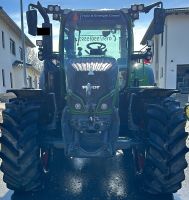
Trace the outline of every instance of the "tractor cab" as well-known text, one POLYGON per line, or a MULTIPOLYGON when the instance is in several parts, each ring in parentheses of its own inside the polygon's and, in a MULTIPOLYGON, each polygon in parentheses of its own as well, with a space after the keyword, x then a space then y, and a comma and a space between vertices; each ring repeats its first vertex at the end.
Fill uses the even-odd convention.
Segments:
POLYGON ((88 71, 90 75, 95 71, 101 72, 105 75, 105 71, 111 68, 112 64, 118 68, 120 81, 118 82, 120 88, 124 88, 126 81, 126 76, 123 76, 126 72, 128 64, 128 20, 126 16, 122 11, 116 10, 111 10, 107 11, 100 10, 102 11, 73 11, 68 14, 62 27, 64 27, 64 40, 62 45, 64 48, 64 61, 65 67, 68 66, 67 61, 69 62, 74 60, 74 65, 77 71, 88 71))

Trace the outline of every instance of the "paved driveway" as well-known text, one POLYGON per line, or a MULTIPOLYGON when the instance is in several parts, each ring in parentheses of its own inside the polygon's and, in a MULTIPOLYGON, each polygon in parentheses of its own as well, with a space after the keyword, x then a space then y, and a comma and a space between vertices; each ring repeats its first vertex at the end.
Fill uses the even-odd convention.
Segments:
POLYGON ((123 157, 122 153, 113 158, 107 160, 101 159, 89 160, 91 159, 67 159, 63 157, 62 152, 58 152, 58 157, 62 156, 62 160, 57 160, 52 168, 52 173, 47 178, 46 185, 44 190, 38 193, 32 194, 31 193, 25 194, 13 194, 4 187, 2 180, 0 182, 2 187, 0 199, 3 200, 8 200, 12 197, 12 200, 66 200, 161 200, 172 200, 172 196, 160 197, 148 196, 145 194, 140 194, 136 189, 135 184, 133 181, 133 176, 132 167, 129 163, 129 159, 123 157))

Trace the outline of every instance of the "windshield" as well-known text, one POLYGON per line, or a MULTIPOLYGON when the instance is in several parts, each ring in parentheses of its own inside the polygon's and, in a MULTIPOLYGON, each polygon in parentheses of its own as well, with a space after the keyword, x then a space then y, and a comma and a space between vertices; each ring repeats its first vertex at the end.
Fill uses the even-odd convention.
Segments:
POLYGON ((112 56, 117 59, 118 58, 120 57, 120 41, 119 43, 120 37, 120 30, 108 30, 104 31, 102 30, 80 30, 82 31, 77 31, 75 32, 76 40, 76 55, 81 56, 86 56, 90 55, 90 47, 93 49, 103 48, 104 46, 105 55, 108 56, 112 56), (107 31, 107 36, 104 36, 103 33, 106 33, 107 31), (91 42, 91 46, 90 44, 91 42), (102 47, 101 45, 102 43, 102 47))
POLYGON ((81 14, 72 13, 67 20, 65 25, 64 34, 64 52, 65 58, 73 57, 100 56, 105 56, 112 57, 116 59, 127 58, 128 42, 127 26, 125 21, 120 14, 98 14, 100 13, 92 14, 81 14))

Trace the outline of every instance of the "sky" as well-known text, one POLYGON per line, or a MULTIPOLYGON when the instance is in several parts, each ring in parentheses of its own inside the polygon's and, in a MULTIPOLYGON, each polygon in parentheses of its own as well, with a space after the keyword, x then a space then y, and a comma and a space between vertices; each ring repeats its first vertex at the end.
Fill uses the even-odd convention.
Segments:
MULTIPOLYGON (((41 4, 45 7, 50 4, 60 5, 62 9, 63 8, 68 8, 75 9, 82 8, 86 9, 90 8, 97 9, 109 8, 114 9, 119 9, 125 7, 129 8, 132 4, 138 4, 143 3, 146 5, 148 5, 155 2, 155 0, 40 0, 41 4)), ((141 14, 140 19, 135 22, 134 34, 135 46, 135 50, 139 50, 142 48, 141 47, 140 43, 153 17, 153 11, 150 12, 152 13, 146 14, 141 14)), ((20 0, 0 0, 0 4, 3 8, 14 21, 20 26, 20 5, 19 7, 20 0)), ((189 0, 163 0, 164 6, 164 8, 174 8, 189 7, 189 0)), ((59 27, 59 23, 55 22, 53 27, 54 39, 54 50, 58 51, 58 39, 59 27)), ((29 4, 32 3, 36 4, 38 0, 23 0, 24 8, 24 12, 26 12, 29 4)), ((31 40, 35 43, 35 40, 40 38, 33 37, 28 35, 31 40)), ((24 19, 25 21, 25 32, 27 35, 27 30, 26 19, 24 19)))

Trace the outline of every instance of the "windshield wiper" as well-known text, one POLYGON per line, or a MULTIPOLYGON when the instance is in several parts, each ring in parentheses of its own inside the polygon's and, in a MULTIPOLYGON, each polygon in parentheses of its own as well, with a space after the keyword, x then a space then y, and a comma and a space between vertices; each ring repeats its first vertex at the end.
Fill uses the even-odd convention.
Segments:
POLYGON ((78 41, 77 42, 77 46, 79 46, 80 40, 81 30, 79 30, 78 41))

